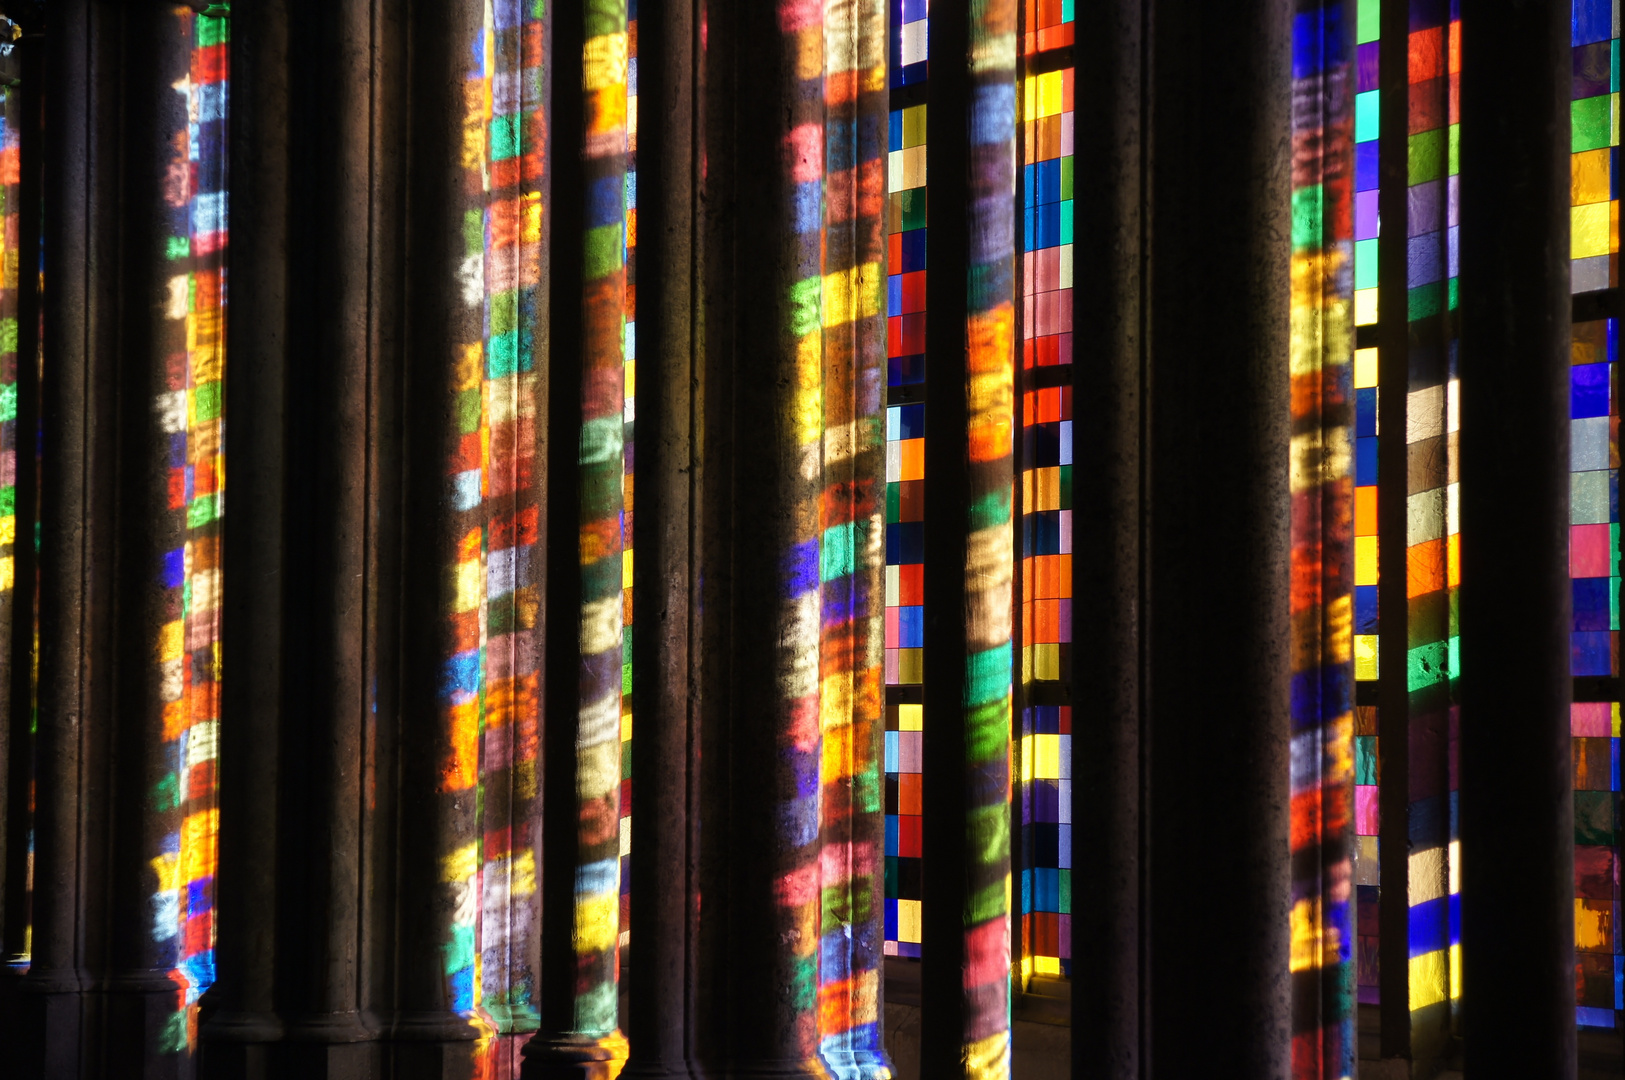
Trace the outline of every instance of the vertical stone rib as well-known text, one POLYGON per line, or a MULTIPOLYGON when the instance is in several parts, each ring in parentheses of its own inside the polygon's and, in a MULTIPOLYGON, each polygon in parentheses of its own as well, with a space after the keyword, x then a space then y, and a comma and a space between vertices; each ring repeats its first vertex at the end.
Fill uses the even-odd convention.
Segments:
POLYGON ((1073 867, 1087 868, 1093 883, 1073 893, 1072 1052, 1074 1071, 1082 1075, 1138 1080, 1141 1073, 1141 952, 1146 928, 1141 921, 1142 571, 1143 305, 1143 13, 1141 0, 1085 6, 1077 30, 1077 112, 1072 327, 1097 327, 1094 349, 1080 349, 1074 361, 1074 461, 1073 604, 1080 617, 1073 627, 1073 867))
POLYGON ((820 498, 823 488, 823 356, 821 320, 824 152, 823 13, 819 0, 732 0, 707 11, 707 344, 705 450, 707 465, 706 547, 698 574, 706 590, 706 818, 703 1014, 709 1019, 702 1054, 707 1070, 731 1077, 823 1076, 818 1054, 819 784, 820 498))
POLYGON ((821 904, 819 992, 820 1048, 824 1063, 843 1080, 865 1080, 892 1075, 883 1046, 881 987, 884 938, 884 805, 882 779, 884 724, 884 416, 882 403, 886 347, 884 206, 888 112, 885 5, 877 0, 824 0, 825 202, 823 310, 823 462, 825 486, 820 509, 821 647, 821 904))
POLYGON ((268 1046, 283 1034, 274 991, 276 954, 279 749, 285 672, 283 652, 288 480, 285 442, 289 415, 287 356, 289 141, 288 9, 286 3, 268 3, 233 13, 230 163, 235 244, 231 273, 236 295, 227 330, 227 353, 238 360, 226 385, 226 456, 230 463, 235 502, 222 527, 222 660, 229 668, 221 701, 220 800, 216 987, 201 1032, 200 1073, 206 1077, 246 1078, 266 1069, 268 1046))
POLYGON ((1378 684, 1378 742, 1382 782, 1379 792, 1379 976, 1382 1057, 1410 1057, 1412 1036, 1409 1000, 1409 818, 1411 761, 1410 698, 1407 678, 1409 638, 1406 496, 1409 490, 1409 425, 1410 343, 1407 288, 1409 219, 1407 155, 1410 15, 1408 2, 1391 4, 1381 11, 1379 74, 1380 86, 1379 219, 1389 225, 1387 237, 1379 238, 1378 413, 1383 425, 1378 437, 1378 492, 1378 543, 1379 673, 1388 673, 1378 684))
POLYGON ((1569 733, 1571 593, 1568 574, 1570 301, 1569 26, 1564 6, 1483 0, 1463 5, 1461 185, 1461 403, 1462 633, 1461 822, 1462 861, 1461 970, 1465 1016, 1465 1067, 1475 1079, 1532 1075, 1572 1078, 1576 1070, 1572 765, 1569 733))
POLYGON ((1157 1075, 1198 1076, 1217 1060, 1241 1076, 1283 1080, 1289 1074, 1289 496, 1290 8, 1286 0, 1248 0, 1223 6, 1176 0, 1158 5, 1153 30, 1151 325, 1155 390, 1149 404, 1152 506, 1149 673, 1156 690, 1151 718, 1150 918, 1151 1046, 1157 1075), (1219 981, 1200 991, 1191 982, 1190 942, 1209 942, 1203 965, 1219 981), (1225 882, 1193 903, 1194 883, 1225 882))
POLYGON ((110 650, 114 378, 117 244, 116 175, 108 102, 113 96, 113 16, 90 0, 54 4, 47 52, 44 244, 51 287, 44 301, 43 470, 41 477, 40 642, 36 782, 34 921, 30 970, 24 980, 22 1076, 71 1076, 92 1063, 94 1022, 86 998, 105 944, 101 912, 103 833, 106 811, 105 736, 110 650))
MULTIPOLYGON (((373 659, 375 503, 382 483, 375 470, 384 271, 373 263, 376 222, 375 171, 381 164, 374 128, 374 96, 380 58, 371 0, 347 0, 337 5, 289 4, 289 25, 302 28, 299 40, 289 37, 290 98, 290 175, 288 256, 287 421, 282 448, 287 518, 283 567, 282 704, 277 835, 279 940, 300 945, 279 949, 277 1000, 287 1026, 279 1067, 320 1075, 351 1075, 372 1067, 371 1032, 361 1013, 363 771, 374 692, 367 667, 373 659)), ((232 667, 254 663, 253 655, 242 655, 232 667)))
POLYGON ((637 556, 632 571, 639 613, 633 625, 633 712, 637 725, 631 751, 631 810, 637 831, 630 858, 631 889, 628 1027, 630 1054, 623 1078, 689 1077, 693 1070, 696 992, 693 952, 698 915, 697 814, 693 805, 697 752, 698 583, 694 579, 700 474, 699 388, 703 359, 700 318, 699 32, 695 4, 686 1, 644 6, 639 17, 639 174, 643 192, 639 205, 638 320, 643 348, 639 371, 637 556))
POLYGON ((625 295, 627 14, 624 0, 571 0, 554 10, 551 248, 552 341, 548 360, 549 430, 546 612, 548 619, 544 680, 542 893, 540 1030, 524 1049, 524 1076, 609 1076, 618 1071, 627 1051, 618 1016, 619 824, 621 741, 623 438, 625 295))
POLYGON ((1010 1068, 1010 799, 1013 570, 1012 533, 1015 312, 1014 232, 1017 11, 1014 0, 995 0, 967 9, 949 9, 930 20, 931 100, 926 117, 933 203, 926 305, 931 366, 926 393, 925 501, 934 516, 925 549, 925 717, 922 857, 927 868, 922 912, 922 1072, 935 1076, 1006 1077, 1010 1068))
MULTIPOLYGON (((116 592, 112 751, 113 766, 107 1040, 147 1075, 175 1075, 191 1042, 188 990, 196 973, 184 965, 191 891, 198 889, 198 915, 206 913, 213 870, 215 816, 190 804, 191 758, 201 765, 213 759, 213 709, 193 727, 191 684, 212 682, 212 661, 198 675, 187 633, 188 563, 204 561, 203 544, 190 542, 187 464, 196 441, 189 431, 194 417, 206 423, 219 413, 189 389, 194 357, 217 365, 218 274, 209 274, 192 229, 194 184, 206 181, 210 163, 191 159, 192 12, 151 10, 128 13, 124 24, 121 288, 123 295, 117 362, 116 592), (186 240, 185 254, 170 239, 178 235, 186 240)), ((199 794, 207 797, 213 778, 198 773, 199 794)), ((206 486, 213 473, 196 469, 195 483, 206 486)), ((213 635, 206 635, 202 652, 210 657, 213 635)))
POLYGON ((31 905, 30 834, 33 828, 35 655, 37 576, 38 467, 40 304, 39 278, 42 110, 42 38, 20 47, 21 82, 7 92, 7 134, 15 133, 20 175, 6 197, 16 199, 16 280, 10 283, 18 332, 14 363, 16 407, 11 444, 15 473, 13 492, 14 537, 11 546, 13 569, 7 638, 9 678, 4 688, 6 738, 5 850, 4 891, 0 898, 0 959, 9 964, 27 955, 31 905))
POLYGON ((405 240, 404 403, 405 485, 401 607, 399 961, 393 1064, 409 1076, 458 1076, 470 1068, 476 1025, 476 949, 482 863, 478 817, 487 505, 482 442, 484 351, 484 154, 464 154, 465 124, 470 113, 481 137, 486 127, 483 71, 469 76, 470 57, 486 54, 482 7, 461 3, 413 6, 408 32, 413 48, 407 92, 410 154, 406 199, 411 217, 405 240))

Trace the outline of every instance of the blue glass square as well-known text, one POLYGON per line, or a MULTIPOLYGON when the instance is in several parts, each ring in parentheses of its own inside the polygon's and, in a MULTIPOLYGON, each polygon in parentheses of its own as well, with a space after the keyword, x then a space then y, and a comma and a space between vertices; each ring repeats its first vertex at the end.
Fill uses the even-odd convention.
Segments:
POLYGON ((927 229, 915 229, 900 233, 901 264, 900 273, 907 273, 926 269, 927 237, 927 229))
POLYGON ((1361 437, 1371 437, 1377 435, 1377 388, 1369 387, 1355 390, 1356 404, 1356 436, 1361 437))
POLYGON ((1378 440, 1374 437, 1356 438, 1356 486, 1368 486, 1376 484, 1378 471, 1377 446, 1378 440))
POLYGON ((1373 585, 1354 586, 1355 634, 1374 634, 1378 632, 1378 586, 1373 585))
POLYGON ((1605 631, 1611 629, 1610 618, 1612 578, 1579 578, 1572 581, 1574 631, 1605 631))
POLYGON ((923 606, 903 606, 898 609, 898 648, 923 648, 923 606))
POLYGON ((916 403, 897 407, 897 425, 900 439, 906 440, 924 437, 924 405, 916 403))
POLYGON ((1357 191, 1375 190, 1379 185, 1379 142, 1375 139, 1355 145, 1355 174, 1357 191))
POLYGON ((903 565, 923 562, 923 522, 890 524, 886 526, 887 560, 888 565, 903 565))
POLYGON ((1571 673, 1575 676, 1607 676, 1612 674, 1611 640, 1612 634, 1608 631, 1584 631, 1571 634, 1571 673))
POLYGON ((1571 418, 1579 418, 1609 415, 1609 365, 1601 363, 1576 365, 1571 368, 1571 418))
POLYGON ((1571 11, 1572 17, 1572 45, 1576 46, 1610 39, 1612 30, 1612 5, 1610 0, 1573 0, 1571 11))

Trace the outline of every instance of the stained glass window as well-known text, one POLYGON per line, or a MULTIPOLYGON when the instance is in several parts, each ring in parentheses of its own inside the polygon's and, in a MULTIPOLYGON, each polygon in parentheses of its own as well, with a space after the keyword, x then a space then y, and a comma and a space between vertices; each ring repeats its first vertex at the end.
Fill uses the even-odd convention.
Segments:
POLYGON ((1576 294, 1618 285, 1619 215, 1618 185, 1619 122, 1618 111, 1619 71, 1619 19, 1617 5, 1610 0, 1574 0, 1572 8, 1572 136, 1571 287, 1576 294))
POLYGON ((1072 882, 1070 792, 1072 770, 1070 686, 1072 625, 1072 327, 1074 67, 1072 63, 1073 3, 1060 0, 1025 0, 1020 110, 1022 253, 1021 443, 1018 456, 1021 703, 1018 752, 1020 950, 1022 976, 1070 974, 1072 882))
POLYGON ((919 957, 921 930, 921 750, 923 711, 917 695, 924 668, 923 552, 924 548, 924 381, 926 377, 927 149, 926 142, 927 0, 890 0, 893 106, 888 127, 885 228, 887 245, 886 535, 884 673, 887 695, 884 753, 886 831, 884 885, 886 955, 919 957))
MULTIPOLYGON (((1619 619, 1618 396, 1617 390, 1618 320, 1578 322, 1573 329, 1570 408, 1571 422, 1570 570, 1573 590, 1572 666, 1575 676, 1618 676, 1619 619)), ((1570 712, 1573 749, 1576 968, 1577 1018, 1580 1025, 1607 1028, 1620 1027, 1625 965, 1618 928, 1621 896, 1618 871, 1620 826, 1620 717, 1618 701, 1577 699, 1570 712)))

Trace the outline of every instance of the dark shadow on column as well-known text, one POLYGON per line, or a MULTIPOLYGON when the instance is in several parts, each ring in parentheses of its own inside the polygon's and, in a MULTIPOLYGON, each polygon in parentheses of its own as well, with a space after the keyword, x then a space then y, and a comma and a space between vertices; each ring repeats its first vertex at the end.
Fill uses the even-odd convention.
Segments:
POLYGON ((1134 1080, 1141 1076, 1143 955, 1148 928, 1142 922, 1142 701, 1142 516, 1145 363, 1143 234, 1150 209, 1144 206, 1143 61, 1145 13, 1139 0, 1121 0, 1080 8, 1076 36, 1076 116, 1072 326, 1092 329, 1074 357, 1073 605, 1080 614, 1073 626, 1073 700, 1072 865, 1089 874, 1090 885, 1073 893, 1072 946, 1072 1062, 1076 1074, 1134 1080))
POLYGON ((1461 414, 1462 637, 1461 816, 1462 871, 1461 960, 1465 1069, 1476 1080, 1518 1076, 1574 1077, 1576 1069, 1573 804, 1570 723, 1571 588, 1568 562, 1570 470, 1570 29, 1566 6, 1483 0, 1462 10, 1461 141, 1461 414))
POLYGON ((1245 0, 1223 5, 1173 0, 1158 5, 1152 31, 1150 318, 1153 387, 1150 397, 1149 675, 1154 686, 1148 736, 1151 759, 1149 904, 1150 1064, 1160 1076, 1197 1076, 1219 1062, 1238 1076, 1283 1080, 1289 1073, 1289 469, 1290 5, 1284 0, 1245 0), (1201 941, 1206 979, 1192 980, 1192 944, 1201 941))

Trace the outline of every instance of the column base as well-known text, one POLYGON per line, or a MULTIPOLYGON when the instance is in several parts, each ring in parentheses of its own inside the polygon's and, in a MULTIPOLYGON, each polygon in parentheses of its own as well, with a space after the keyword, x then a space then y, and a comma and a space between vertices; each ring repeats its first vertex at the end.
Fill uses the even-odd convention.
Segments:
POLYGON ((179 988, 163 971, 124 971, 110 977, 103 987, 107 1046, 119 1048, 118 1055, 123 1064, 135 1067, 130 1074, 154 1080, 182 1077, 191 1047, 188 1011, 179 1007, 179 988))
POLYGON ((272 1066, 270 1075, 277 1077, 299 1077, 303 1080, 376 1080, 381 1075, 376 1044, 371 1042, 333 1043, 298 1042, 285 1041, 270 1046, 267 1061, 272 1066))
POLYGON ((270 1013, 215 1011, 200 1023, 198 1080, 274 1080, 275 1075, 271 1070, 271 1046, 283 1037, 283 1026, 280 1018, 270 1013))
POLYGON ((88 1035, 86 1013, 88 992, 81 988, 86 981, 76 972, 47 973, 30 971, 20 982, 17 995, 19 1030, 9 1059, 17 1065, 16 1075, 23 1080, 50 1080, 81 1075, 82 1055, 88 1035))
POLYGON ((628 1047, 625 1037, 618 1031, 596 1039, 584 1036, 557 1035, 533 1037, 524 1047, 522 1053, 521 1080, 617 1080, 626 1064, 628 1047))
POLYGON ((275 1044, 269 1059, 277 1076, 296 1076, 313 1080, 374 1080, 381 1075, 376 1035, 364 1022, 359 1011, 345 1012, 301 1017, 287 1023, 282 1041, 275 1044))

